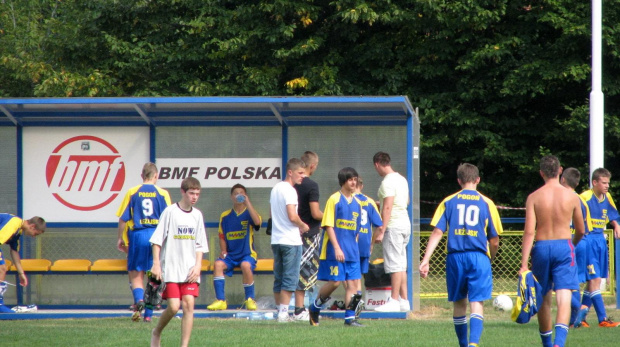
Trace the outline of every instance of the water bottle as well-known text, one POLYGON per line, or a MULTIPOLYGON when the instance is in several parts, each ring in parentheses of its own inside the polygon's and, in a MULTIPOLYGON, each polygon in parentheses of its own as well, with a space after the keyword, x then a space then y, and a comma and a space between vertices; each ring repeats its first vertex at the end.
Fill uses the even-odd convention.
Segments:
POLYGON ((234 319, 235 318, 240 319, 244 319, 248 320, 250 317, 250 313, 248 312, 239 312, 235 314, 233 314, 234 319))
POLYGON ((250 313, 250 320, 272 320, 275 318, 273 312, 254 312, 250 313))

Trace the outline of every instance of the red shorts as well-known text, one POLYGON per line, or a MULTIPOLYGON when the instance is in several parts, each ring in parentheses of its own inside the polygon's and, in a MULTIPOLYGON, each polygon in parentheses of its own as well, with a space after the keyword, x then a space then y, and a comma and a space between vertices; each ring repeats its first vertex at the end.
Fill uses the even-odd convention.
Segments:
POLYGON ((186 295, 191 295, 195 297, 199 297, 199 283, 181 283, 167 282, 166 287, 162 296, 165 299, 172 298, 176 298, 180 299, 186 295))

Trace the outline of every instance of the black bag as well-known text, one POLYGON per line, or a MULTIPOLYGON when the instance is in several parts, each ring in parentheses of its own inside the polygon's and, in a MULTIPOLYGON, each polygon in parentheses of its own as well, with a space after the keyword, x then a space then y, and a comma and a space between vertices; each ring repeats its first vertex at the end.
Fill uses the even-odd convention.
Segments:
POLYGON ((364 275, 364 283, 366 288, 370 288, 391 287, 391 278, 390 274, 386 274, 384 270, 384 263, 374 264, 370 263, 369 266, 368 273, 364 275))

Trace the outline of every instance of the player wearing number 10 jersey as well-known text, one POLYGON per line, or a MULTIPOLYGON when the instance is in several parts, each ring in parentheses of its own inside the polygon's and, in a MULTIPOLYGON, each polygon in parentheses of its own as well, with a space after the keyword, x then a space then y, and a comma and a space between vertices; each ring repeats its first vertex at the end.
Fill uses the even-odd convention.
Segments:
MULTIPOLYGON (((167 206, 171 204, 169 193, 155 185, 158 177, 157 167, 152 163, 145 163, 142 172, 143 184, 133 187, 127 192, 123 201, 117 212, 119 218, 118 237, 117 246, 119 250, 127 252, 127 266, 134 302, 134 313, 133 320, 137 322, 140 318, 140 313, 143 308, 143 297, 144 293, 143 284, 144 273, 151 268, 153 262, 151 245, 149 241, 159 222, 160 215, 167 206), (126 230, 127 238, 123 235, 126 230)), ((149 321, 153 312, 148 308, 145 314, 145 320, 149 321)))
POLYGON ((483 301, 491 298, 492 290, 492 281, 491 262, 497 251, 499 243, 499 236, 503 231, 500 218, 495 204, 476 190, 480 180, 478 168, 472 164, 464 163, 457 168, 457 178, 462 190, 444 199, 438 207, 431 222, 434 229, 429 240, 425 254, 420 266, 420 275, 425 278, 428 274, 430 258, 444 233, 447 233, 447 246, 446 273, 448 300, 454 304, 453 319, 456 333, 460 346, 478 346, 483 327, 483 301), (468 341, 466 312, 468 299, 470 304, 470 333, 468 341))

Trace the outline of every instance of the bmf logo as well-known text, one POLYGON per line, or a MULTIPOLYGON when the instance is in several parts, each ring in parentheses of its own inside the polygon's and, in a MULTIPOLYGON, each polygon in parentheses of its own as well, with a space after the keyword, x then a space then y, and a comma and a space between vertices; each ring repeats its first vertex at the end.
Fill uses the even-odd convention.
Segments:
POLYGON ((125 166, 121 156, 116 148, 106 141, 98 137, 84 135, 70 138, 61 143, 54 149, 47 162, 46 169, 46 182, 53 196, 61 203, 69 208, 81 211, 91 211, 99 209, 109 204, 116 198, 123 187, 125 180, 125 166), (86 150, 89 154, 83 154, 86 150))

